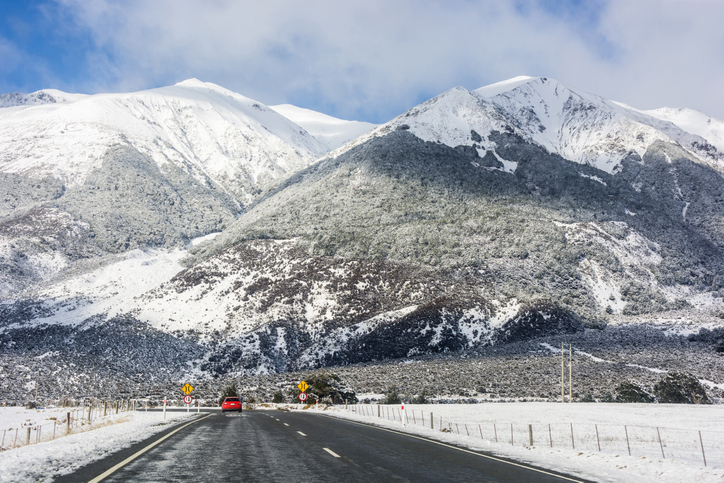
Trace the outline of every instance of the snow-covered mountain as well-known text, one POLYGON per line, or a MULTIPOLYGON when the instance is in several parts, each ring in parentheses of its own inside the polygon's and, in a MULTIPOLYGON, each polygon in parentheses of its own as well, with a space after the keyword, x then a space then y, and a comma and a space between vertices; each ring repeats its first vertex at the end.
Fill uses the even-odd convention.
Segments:
POLYGON ((73 266, 79 257, 92 257, 108 253, 117 253, 141 247, 180 247, 197 237, 223 230, 262 193, 278 181, 305 167, 328 150, 325 145, 296 124, 263 104, 210 83, 191 79, 169 87, 134 93, 85 95, 46 90, 27 95, 15 93, 1 97, 0 106, 0 150, 0 223, 0 264, 6 268, 0 276, 0 292, 4 295, 52 277, 73 266), (60 228, 85 235, 74 238, 73 247, 59 241, 66 238, 60 228), (51 231, 54 236, 41 239, 37 234, 51 231))
POLYGON ((70 96, 62 94, 46 94, 51 100, 39 104, 23 102, 21 107, 0 109, 0 172, 22 174, 38 179, 51 176, 62 180, 68 188, 83 184, 91 171, 101 166, 103 156, 110 147, 118 144, 131 146, 150 159, 160 168, 169 165, 204 183, 211 180, 245 204, 253 200, 259 189, 267 187, 274 181, 307 165, 326 150, 325 146, 293 122, 260 103, 212 84, 190 79, 173 86, 127 94, 102 94, 90 96, 70 96))
POLYGON ((144 92, 37 101, 21 99, 0 111, 0 180, 5 195, 0 201, 0 288, 6 298, 0 305, 0 338, 17 358, 22 351, 63 351, 62 341, 106 332, 128 340, 107 343, 123 348, 138 339, 159 341, 155 351, 200 378, 235 371, 269 372, 479 348, 486 345, 603 327, 613 317, 631 317, 670 310, 707 311, 724 306, 724 209, 720 121, 687 111, 641 111, 567 87, 550 79, 522 77, 471 91, 457 87, 413 108, 380 127, 343 121, 291 106, 268 107, 216 86, 195 81, 144 92), (30 336, 47 342, 36 347, 24 343, 30 336))
POLYGON ((368 122, 350 121, 342 120, 322 113, 288 104, 284 104, 270 107, 300 126, 325 145, 328 151, 334 150, 355 139, 377 126, 368 122))
POLYGON ((642 158, 648 148, 657 141, 676 143, 695 155, 700 161, 720 171, 724 171, 724 152, 720 149, 724 131, 724 122, 690 110, 671 111, 666 109, 651 111, 640 111, 619 103, 570 88, 552 79, 521 76, 471 91, 457 87, 417 106, 359 139, 357 143, 404 126, 423 140, 442 143, 451 147, 462 146, 474 146, 483 156, 488 150, 501 160, 507 170, 514 170, 515 161, 501 159, 489 137, 493 131, 509 132, 520 137, 568 160, 594 167, 610 174, 619 169, 622 161, 633 154, 642 158))

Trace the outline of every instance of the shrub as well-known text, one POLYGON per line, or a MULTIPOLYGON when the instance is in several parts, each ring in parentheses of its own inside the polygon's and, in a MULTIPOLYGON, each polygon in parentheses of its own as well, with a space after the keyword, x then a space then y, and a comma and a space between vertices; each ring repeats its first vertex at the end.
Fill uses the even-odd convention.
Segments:
POLYGON ((650 403, 654 401, 654 398, 643 388, 635 383, 628 381, 624 381, 616 389, 616 402, 627 403, 650 403))
POLYGON ((393 386, 388 388, 385 394, 385 398, 381 402, 381 404, 401 404, 402 400, 400 396, 396 387, 393 386))
POLYGON ((688 373, 674 372, 669 372, 654 387, 654 394, 661 403, 698 404, 712 404, 704 388, 694 376, 688 373))
POLYGON ((282 392, 279 390, 274 393, 272 401, 274 403, 282 403, 284 402, 284 398, 282 392))

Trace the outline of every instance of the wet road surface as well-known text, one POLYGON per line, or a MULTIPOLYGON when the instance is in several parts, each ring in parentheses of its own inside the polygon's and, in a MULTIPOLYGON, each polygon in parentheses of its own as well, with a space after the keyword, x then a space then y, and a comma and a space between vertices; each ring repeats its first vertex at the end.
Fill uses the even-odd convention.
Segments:
POLYGON ((526 482, 581 481, 512 463, 487 458, 480 454, 378 428, 314 414, 268 410, 249 410, 241 414, 201 413, 202 419, 189 424, 185 422, 113 456, 86 466, 73 474, 55 481, 91 481, 112 467, 161 438, 166 438, 102 480, 106 482, 150 482, 183 481, 208 482, 414 482, 427 481, 526 482))

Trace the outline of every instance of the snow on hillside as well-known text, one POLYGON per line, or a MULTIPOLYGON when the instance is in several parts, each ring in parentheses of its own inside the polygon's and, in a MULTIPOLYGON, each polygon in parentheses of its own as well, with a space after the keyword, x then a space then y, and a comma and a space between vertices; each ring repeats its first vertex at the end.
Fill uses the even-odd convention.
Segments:
POLYGON ((685 131, 700 136, 705 139, 716 148, 719 152, 724 153, 724 121, 717 119, 695 110, 687 108, 661 108, 659 109, 640 111, 645 114, 658 119, 671 122, 685 131))
POLYGON ((277 112, 303 128, 309 133, 326 146, 329 151, 336 149, 353 140, 374 128, 377 125, 365 122, 343 120, 322 113, 288 104, 269 106, 277 112))
POLYGON ((67 93, 54 89, 46 89, 27 94, 16 92, 5 94, 0 94, 0 108, 19 107, 24 107, 44 104, 65 102, 77 100, 88 96, 81 94, 73 94, 67 93))
POLYGON ((395 129, 408 129, 423 140, 443 143, 449 146, 476 146, 481 156, 490 150, 506 165, 505 170, 514 172, 515 164, 500 158, 495 151, 496 144, 487 139, 492 131, 512 132, 568 160, 592 166, 611 174, 617 171, 622 160, 634 153, 642 158, 649 146, 658 141, 680 144, 705 163, 720 171, 724 170, 724 150, 712 148, 721 144, 722 135, 719 121, 699 118, 686 111, 674 115, 665 111, 639 111, 623 104, 570 88, 552 79, 521 76, 471 91, 461 87, 456 87, 425 102, 361 137, 343 150, 362 143, 372 137, 383 135, 395 129))
POLYGON ((215 85, 192 79, 173 86, 127 94, 102 94, 78 97, 68 96, 66 102, 51 102, 18 109, 8 108, 0 110, 0 171, 30 175, 36 178, 42 178, 49 175, 63 180, 68 187, 81 184, 92 170, 100 166, 102 155, 114 144, 131 144, 161 167, 170 163, 205 183, 202 172, 229 190, 239 176, 258 186, 302 168, 326 151, 325 147, 302 128, 264 105, 215 85))

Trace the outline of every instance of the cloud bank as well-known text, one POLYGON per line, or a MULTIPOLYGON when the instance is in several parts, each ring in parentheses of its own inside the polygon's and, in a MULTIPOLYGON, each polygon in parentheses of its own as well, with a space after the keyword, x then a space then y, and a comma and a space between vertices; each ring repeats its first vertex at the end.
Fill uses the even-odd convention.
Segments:
MULTIPOLYGON (((424 100, 457 85, 472 89, 518 75, 547 76, 569 85, 644 109, 667 106, 692 107, 724 119, 724 98, 721 88, 724 71, 724 31, 719 24, 724 15, 724 1, 642 0, 578 1, 368 0, 361 2, 271 0, 267 2, 168 0, 55 0, 46 6, 59 19, 52 27, 55 35, 89 39, 73 55, 82 57, 81 67, 69 74, 55 70, 44 78, 58 78, 60 85, 39 85, 83 92, 129 91, 171 84, 190 77, 213 82, 267 104, 290 103, 350 119, 383 122, 424 100)), ((4 70, 33 69, 17 59, 23 48, 0 38, 0 52, 7 52, 14 64, 4 70)))

